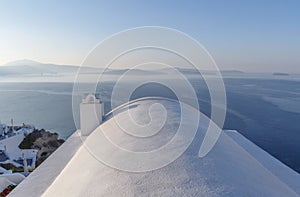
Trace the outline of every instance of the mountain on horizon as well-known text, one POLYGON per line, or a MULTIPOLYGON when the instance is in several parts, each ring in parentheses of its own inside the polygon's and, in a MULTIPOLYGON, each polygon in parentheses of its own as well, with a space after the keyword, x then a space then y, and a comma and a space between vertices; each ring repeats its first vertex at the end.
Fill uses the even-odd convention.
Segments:
POLYGON ((31 65, 36 65, 45 64, 43 63, 28 59, 23 59, 21 60, 17 60, 6 63, 0 66, 16 66, 31 65))
MULTIPOLYGON (((37 61, 26 59, 18 60, 6 63, 0 66, 0 76, 7 76, 30 75, 53 75, 61 73, 76 73, 80 67, 75 65, 62 65, 47 63, 42 63, 37 61)), ((130 70, 130 74, 140 75, 147 74, 167 74, 174 73, 174 69, 175 69, 183 74, 190 75, 199 74, 196 69, 189 68, 178 67, 174 68, 166 68, 154 70, 130 69, 121 68, 119 69, 109 69, 105 70, 105 74, 118 75, 122 75, 130 70)), ((88 74, 101 73, 103 70, 103 68, 87 67, 82 67, 81 72, 88 74)), ((240 74, 244 73, 243 71, 235 70, 224 70, 219 72, 223 74, 240 74)), ((216 73, 215 71, 205 70, 201 70, 201 74, 211 75, 215 75, 216 73)))

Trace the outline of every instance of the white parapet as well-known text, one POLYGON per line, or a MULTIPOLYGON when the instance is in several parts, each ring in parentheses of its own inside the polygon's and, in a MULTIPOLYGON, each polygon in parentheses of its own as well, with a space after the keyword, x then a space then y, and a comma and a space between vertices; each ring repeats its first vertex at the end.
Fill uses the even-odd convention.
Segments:
POLYGON ((101 124, 103 120, 104 110, 104 105, 96 95, 92 94, 87 94, 89 95, 84 96, 80 105, 80 125, 81 135, 83 136, 87 136, 101 124))

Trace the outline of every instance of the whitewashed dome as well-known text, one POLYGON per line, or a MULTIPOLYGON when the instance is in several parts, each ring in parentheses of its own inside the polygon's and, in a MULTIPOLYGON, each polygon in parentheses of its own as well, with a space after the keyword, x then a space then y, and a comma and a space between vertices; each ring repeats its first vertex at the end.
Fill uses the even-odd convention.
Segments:
MULTIPOLYGON (((200 122, 197 133, 192 143, 180 157, 165 167, 152 171, 136 173, 127 172, 110 167, 97 159, 97 154, 104 152, 113 159, 119 159, 125 166, 132 164, 128 159, 119 157, 118 153, 107 147, 102 139, 103 132, 118 145, 133 151, 143 151, 161 146, 173 136, 181 116, 180 104, 175 101, 148 98, 134 101, 124 105, 115 110, 114 116, 108 115, 105 121, 86 138, 84 144, 79 146, 78 150, 69 160, 60 172, 54 171, 58 174, 48 186, 42 186, 44 196, 171 196, 295 196, 299 196, 300 179, 298 174, 268 154, 236 132, 222 132, 220 137, 213 149, 203 159, 198 156, 199 149, 203 140, 210 119, 192 107, 188 107, 189 117, 200 115, 200 122), (127 118, 127 108, 134 120, 141 124, 149 123, 150 118, 148 108, 154 104, 160 104, 164 106, 168 115, 168 120, 160 132, 154 135, 152 139, 146 138, 141 141, 134 141, 133 137, 123 132, 113 118, 127 118), (87 149, 92 147, 92 150, 87 149)), ((56 154, 51 157, 31 175, 38 177, 36 173, 43 174, 42 170, 48 168, 47 162, 54 164, 55 157, 60 158, 66 153, 63 148, 77 139, 74 135, 67 142, 68 144, 62 146, 56 154)), ((28 180, 33 184, 39 184, 29 177, 20 188, 15 190, 12 194, 16 195, 29 184, 28 180)), ((155 108, 152 115, 157 115, 155 108)))

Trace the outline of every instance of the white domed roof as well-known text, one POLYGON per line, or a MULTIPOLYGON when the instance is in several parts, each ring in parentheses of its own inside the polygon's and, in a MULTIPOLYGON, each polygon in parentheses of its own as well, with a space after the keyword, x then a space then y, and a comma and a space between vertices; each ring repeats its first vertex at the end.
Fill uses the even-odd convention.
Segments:
MULTIPOLYGON (((135 160, 139 163, 133 163, 130 156, 126 157, 110 146, 103 138, 103 134, 116 145, 134 152, 141 152, 159 148, 174 137, 181 119, 180 103, 174 101, 148 98, 134 101, 115 110, 114 116, 109 115, 104 123, 90 134, 61 171, 57 172, 56 178, 43 191, 44 196, 175 196, 299 196, 299 175, 259 148, 235 132, 222 132, 220 137, 213 149, 203 158, 198 157, 198 153, 208 125, 210 121, 208 117, 188 105, 183 105, 186 111, 185 118, 192 120, 200 114, 200 122, 197 133, 191 144, 183 154, 173 162, 159 169, 145 172, 128 172, 110 167, 111 163, 115 167, 122 166, 126 169, 131 169, 130 166, 138 167, 149 166, 149 162, 155 163, 164 158, 164 154, 159 158, 145 158, 146 160, 135 160), (154 132, 156 126, 160 124, 157 117, 161 117, 167 112, 166 122, 158 133, 154 132), (132 126, 128 117, 128 113, 138 125, 132 126), (144 129, 136 130, 140 125, 148 125, 144 129), (128 129, 135 128, 127 133, 123 131, 124 127, 128 129), (147 133, 151 133, 152 137, 143 138, 147 133), (138 141, 132 135, 141 135, 138 141), (151 118, 155 124, 151 125, 151 118), (160 105, 164 106, 165 112, 160 105), (148 110, 151 105, 150 114, 148 110), (104 160, 110 158, 109 162, 104 160), (119 120, 120 125, 115 120, 119 120)), ((42 168, 47 169, 47 162, 54 164, 53 160, 60 155, 67 154, 64 150, 64 144, 61 149, 32 174, 37 177, 36 173, 43 174, 42 168)), ((181 151, 182 145, 178 144, 169 149, 171 155, 181 151)), ((16 188, 14 195, 28 184, 26 179, 20 189, 16 188)), ((179 135, 179 142, 185 142, 186 135, 179 135)), ((187 135, 190 131, 188 125, 185 125, 187 135)))

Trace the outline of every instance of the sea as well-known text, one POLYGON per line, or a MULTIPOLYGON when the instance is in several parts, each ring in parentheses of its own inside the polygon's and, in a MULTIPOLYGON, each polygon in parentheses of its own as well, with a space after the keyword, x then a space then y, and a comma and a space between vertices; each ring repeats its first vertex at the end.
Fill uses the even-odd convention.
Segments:
MULTIPOLYGON (((280 76, 252 74, 246 76, 230 75, 224 76, 224 82, 226 91, 227 103, 227 112, 224 129, 235 129, 251 141, 299 173, 300 173, 300 76, 280 76)), ((61 138, 66 139, 76 131, 75 121, 73 116, 72 103, 72 99, 73 83, 67 82, 0 82, 0 120, 4 123, 11 124, 13 119, 13 125, 25 123, 34 125, 38 128, 43 128, 52 132, 57 132, 61 138)), ((176 99, 176 95, 168 88, 162 85, 153 83, 141 87, 129 98, 134 99, 145 96, 160 96, 176 99)), ((210 114, 210 97, 206 85, 203 81, 191 78, 190 80, 198 96, 201 111, 209 116, 210 114)), ((97 89, 105 103, 105 111, 107 112, 111 110, 110 98, 112 89, 115 83, 108 81, 101 83, 97 89)))

